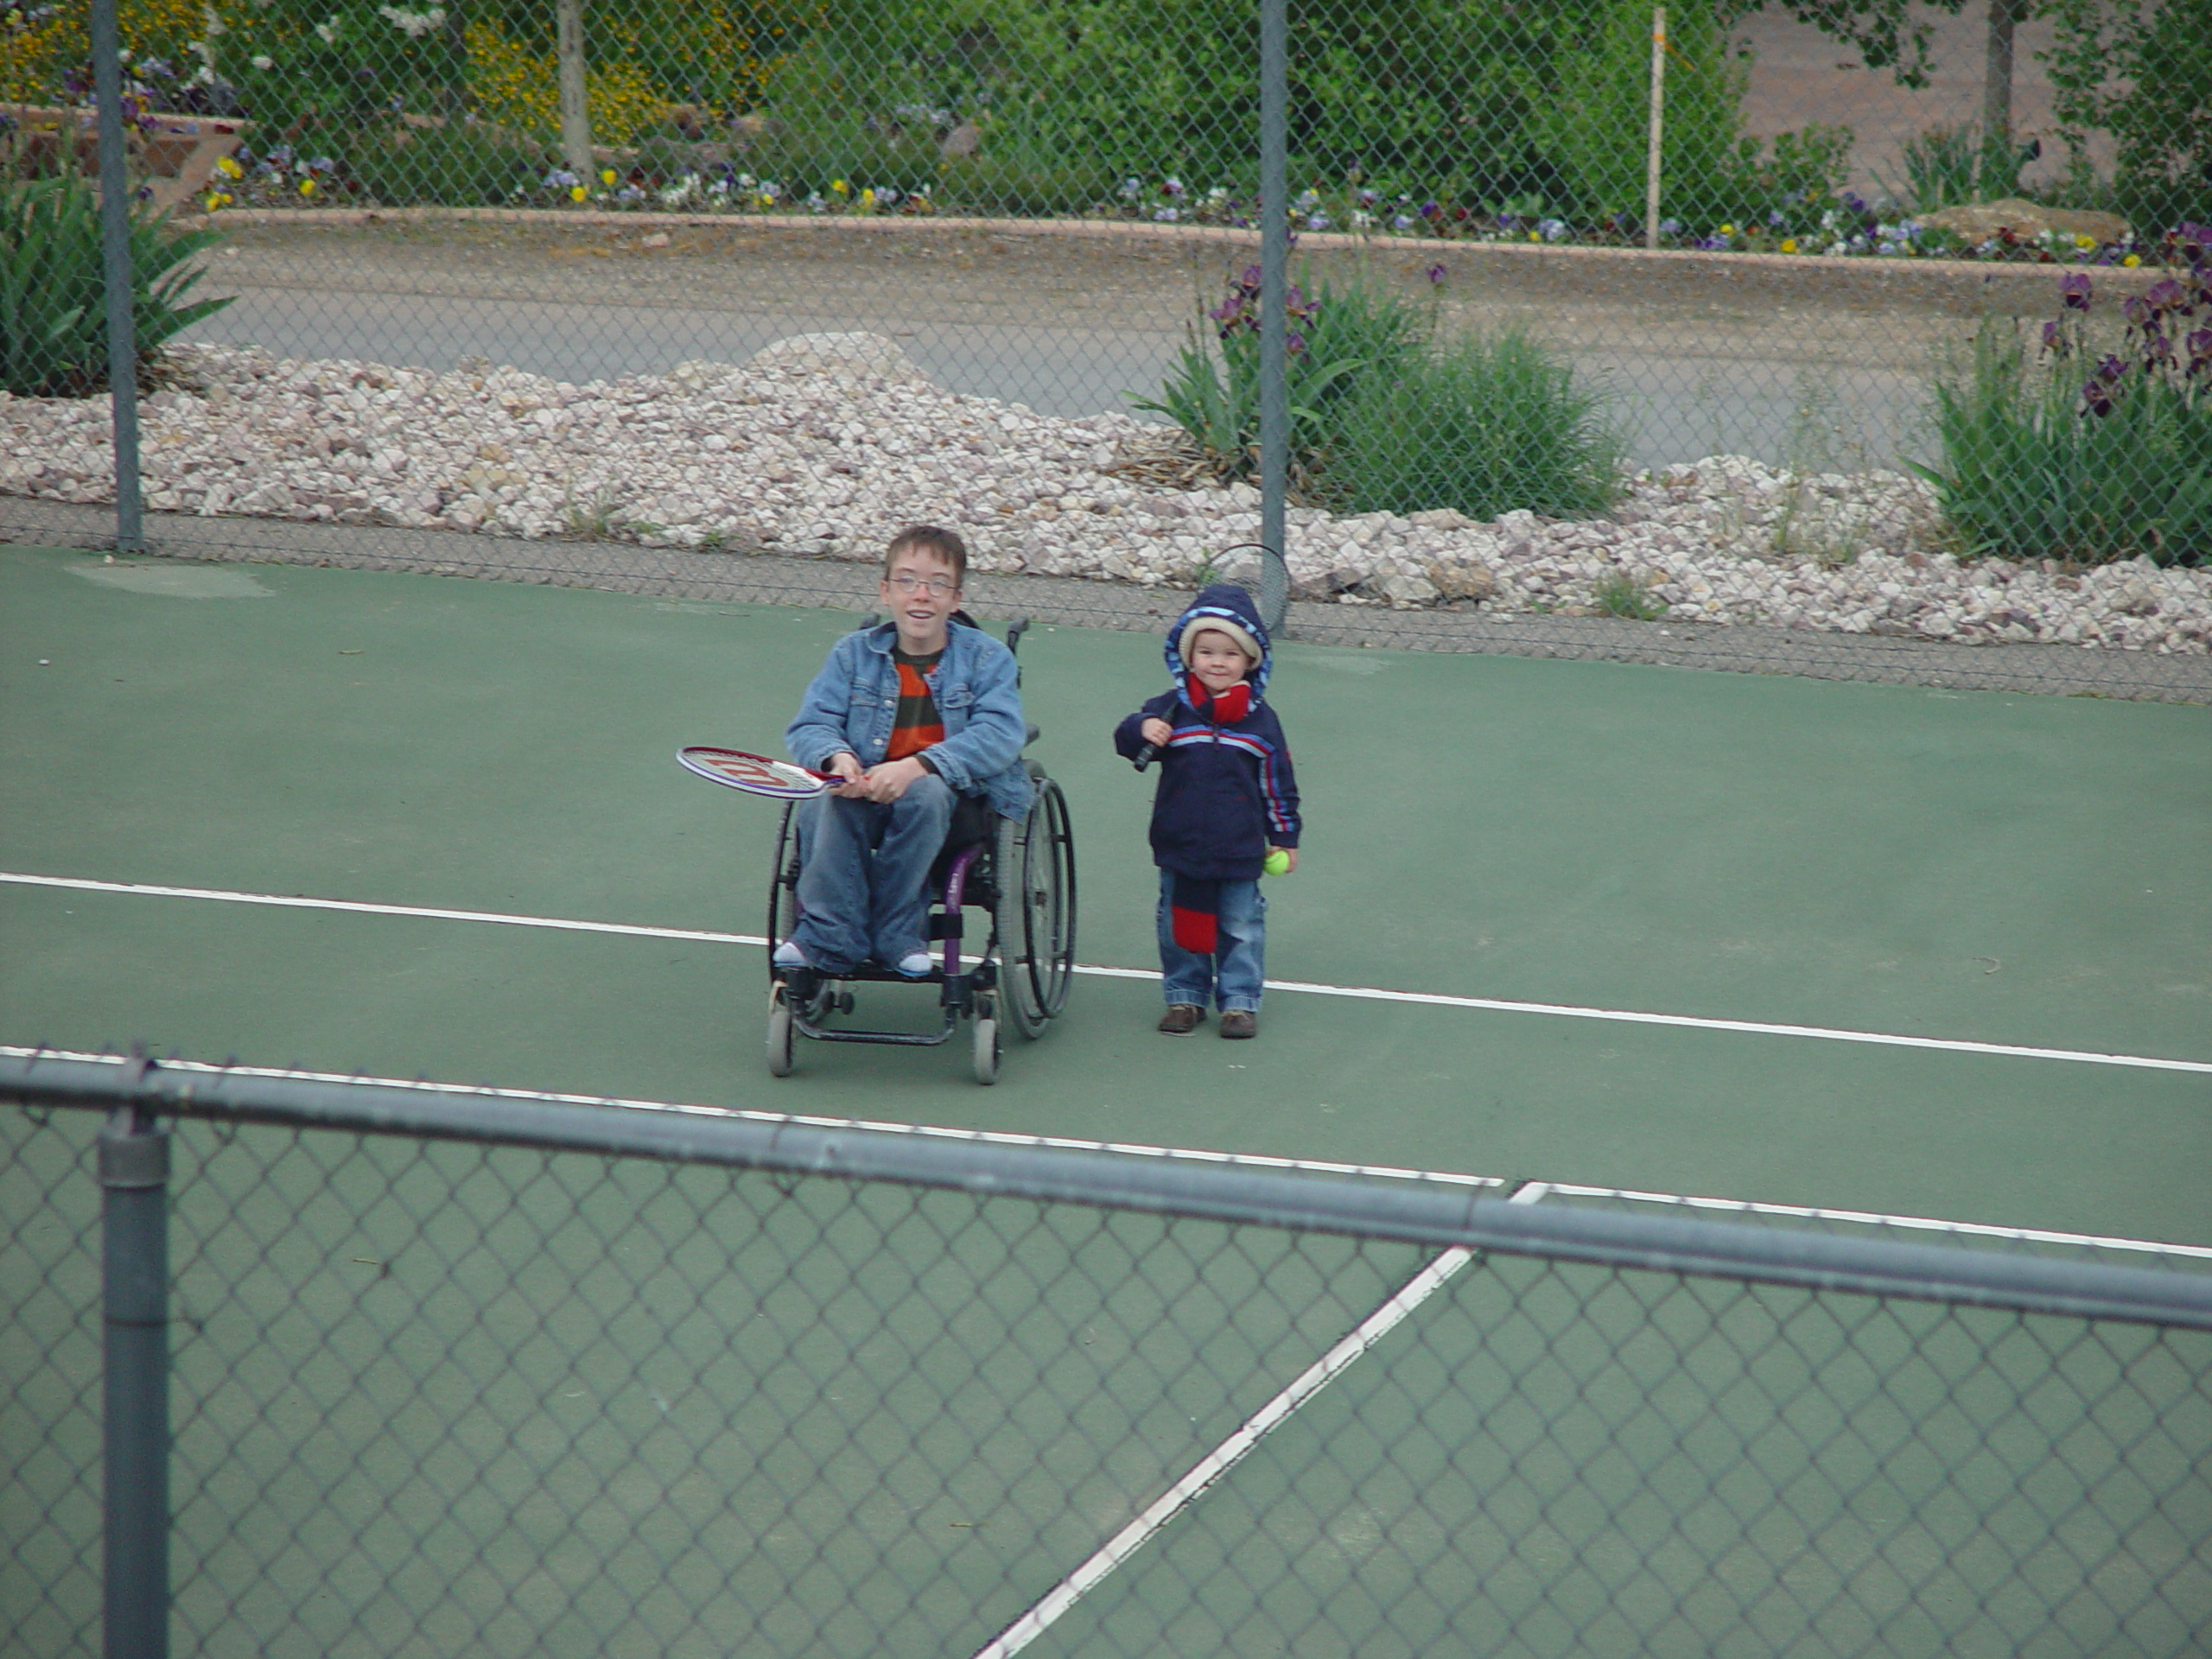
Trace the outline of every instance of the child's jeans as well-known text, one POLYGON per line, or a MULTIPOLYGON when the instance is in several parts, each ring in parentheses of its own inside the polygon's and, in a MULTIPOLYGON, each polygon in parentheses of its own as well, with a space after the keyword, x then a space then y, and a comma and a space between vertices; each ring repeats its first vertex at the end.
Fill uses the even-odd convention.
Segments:
POLYGON ((1172 925, 1173 873, 1162 869, 1157 925, 1166 1002, 1205 1007, 1217 1002, 1221 1010, 1258 1011, 1263 988, 1264 919, 1267 905, 1258 880, 1219 882, 1218 948, 1212 957, 1192 954, 1174 942, 1172 925))
POLYGON ((817 968, 855 967, 872 957, 890 965, 925 947, 926 875, 944 844, 957 798, 942 779, 931 774, 919 779, 892 805, 823 794, 803 803, 798 813, 801 869, 797 893, 801 915, 791 936, 817 968))

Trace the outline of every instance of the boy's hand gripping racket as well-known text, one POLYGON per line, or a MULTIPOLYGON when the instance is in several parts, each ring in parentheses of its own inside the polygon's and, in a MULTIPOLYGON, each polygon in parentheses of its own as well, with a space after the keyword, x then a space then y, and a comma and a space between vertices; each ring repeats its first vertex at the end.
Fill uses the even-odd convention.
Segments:
POLYGON ((836 786, 843 780, 834 774, 821 772, 788 762, 751 753, 708 746, 694 746, 681 749, 677 758, 684 768, 708 780, 750 793, 788 800, 805 799, 836 786))

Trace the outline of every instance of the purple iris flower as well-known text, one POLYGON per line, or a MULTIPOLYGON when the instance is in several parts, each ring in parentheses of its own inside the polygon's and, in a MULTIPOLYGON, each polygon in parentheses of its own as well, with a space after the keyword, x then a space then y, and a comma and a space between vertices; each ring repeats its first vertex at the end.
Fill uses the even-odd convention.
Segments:
POLYGON ((2085 310, 2090 308, 2092 290, 2091 280, 2085 273, 2073 272, 2063 277, 2060 284, 2063 303, 2066 308, 2085 310))

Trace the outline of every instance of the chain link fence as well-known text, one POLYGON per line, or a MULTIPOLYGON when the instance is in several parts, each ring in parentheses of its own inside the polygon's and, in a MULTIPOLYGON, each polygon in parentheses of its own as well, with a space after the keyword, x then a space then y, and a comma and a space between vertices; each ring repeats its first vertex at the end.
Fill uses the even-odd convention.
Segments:
POLYGON ((143 1456, 145 1430, 166 1479, 149 1601, 120 1609, 109 1586, 107 1637, 321 1654, 2193 1653, 2212 1618, 2212 1281, 2188 1253, 1967 1229, 1936 1244, 1894 1243, 1876 1218, 1779 1213, 1721 1224, 1649 1213, 1655 1200, 1489 1181, 1139 1155, 1022 1141, 639 1104, 33 1055, 6 1059, 0 1420, 16 1448, 0 1573, 22 1651, 90 1653, 100 1644, 103 1502, 110 1560, 148 1503, 117 1459, 143 1456), (134 1422, 112 1405, 134 1352, 164 1423, 134 1422), (171 1265, 133 1279, 130 1223, 171 1265), (105 1228, 108 1421, 98 1395, 105 1228))
MULTIPOLYGON (((988 572, 1179 588, 1225 575, 1351 614, 1312 626, 1393 644, 1516 649, 1495 619, 1534 622, 1585 654, 1679 659, 1682 629, 1818 635, 1869 677, 1944 677, 1961 647, 2012 647, 1999 680, 2075 690, 2082 645, 2126 651, 2149 695, 2208 695, 2212 539, 2212 184, 2205 0, 2109 8, 1999 0, 1967 8, 1553 0, 1507 13, 1440 3, 850 5, 834 0, 530 0, 408 8, 285 0, 120 0, 117 105, 141 221, 130 243, 145 435, 136 478, 162 547, 255 556, 365 557, 374 545, 313 539, 315 527, 402 529, 470 546, 450 561, 524 576, 572 570, 555 541, 667 550, 705 583, 742 557, 756 588, 818 586, 792 558, 868 559, 906 522, 957 522, 988 572), (1283 24, 1280 79, 1262 73, 1268 19, 1283 24)), ((64 533, 68 505, 116 499, 97 213, 86 4, 15 9, 0 27, 13 290, 0 531, 22 540, 64 533)), ((1805 642, 1742 634, 1713 658, 1796 668, 1805 642)))

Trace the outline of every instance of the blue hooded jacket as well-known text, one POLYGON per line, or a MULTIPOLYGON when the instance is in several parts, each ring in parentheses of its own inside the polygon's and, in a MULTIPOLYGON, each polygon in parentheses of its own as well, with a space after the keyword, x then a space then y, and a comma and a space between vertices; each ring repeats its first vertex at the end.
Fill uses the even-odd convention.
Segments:
POLYGON ((1301 830, 1298 792, 1287 747, 1274 712, 1261 699, 1272 668, 1269 637, 1247 591, 1236 584, 1221 583, 1205 588, 1170 627, 1164 654, 1173 688, 1122 721, 1114 735, 1117 752, 1133 760, 1145 745, 1139 728, 1146 718, 1162 718, 1173 730, 1170 743, 1158 753, 1159 775, 1149 836, 1157 866, 1184 876, 1204 880, 1255 880, 1269 847, 1297 848, 1301 830), (1205 629, 1210 618, 1230 621, 1261 647, 1261 658, 1247 673, 1252 704, 1243 718, 1223 725, 1199 713, 1188 697, 1180 645, 1185 634, 1205 629))

